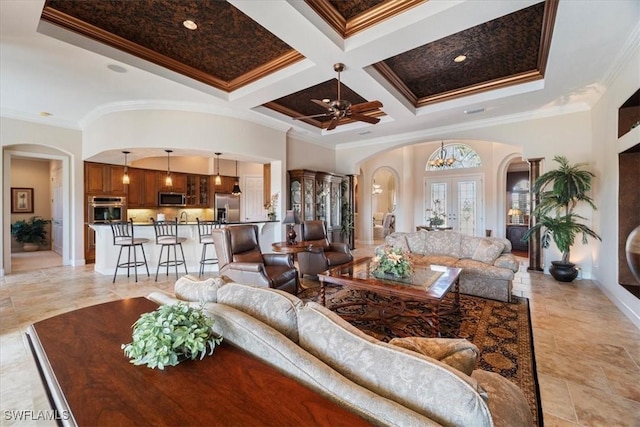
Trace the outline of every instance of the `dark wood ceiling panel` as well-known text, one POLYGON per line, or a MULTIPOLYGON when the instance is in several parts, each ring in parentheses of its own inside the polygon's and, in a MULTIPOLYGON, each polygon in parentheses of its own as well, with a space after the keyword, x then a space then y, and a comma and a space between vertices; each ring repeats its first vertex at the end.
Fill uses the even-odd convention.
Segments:
POLYGON ((413 7, 426 2, 428 0, 305 0, 308 5, 319 15, 337 32, 345 39, 359 32, 375 25, 382 21, 404 12, 413 7))
POLYGON ((303 58, 300 54, 226 1, 199 0, 195 1, 153 0, 117 1, 99 0, 87 1, 65 0, 47 0, 41 18, 57 24, 224 90, 230 91, 303 58), (194 21, 199 27, 194 32, 181 25, 187 19, 194 21))
POLYGON ((543 77, 557 3, 558 2, 554 0, 537 4, 400 54, 375 64, 376 68, 402 93, 417 107, 455 97, 541 78, 543 77), (457 63, 453 60, 459 55, 465 55, 467 60, 457 63))
MULTIPOLYGON (((275 100, 266 105, 275 110, 289 115, 293 117, 304 116, 319 114, 327 112, 322 107, 312 102, 311 99, 316 99, 321 100, 326 99, 337 100, 337 79, 333 79, 275 100)), ((368 101, 341 82, 341 98, 349 101, 353 104, 358 104, 368 101)), ((316 119, 321 122, 330 120, 329 116, 316 119)))

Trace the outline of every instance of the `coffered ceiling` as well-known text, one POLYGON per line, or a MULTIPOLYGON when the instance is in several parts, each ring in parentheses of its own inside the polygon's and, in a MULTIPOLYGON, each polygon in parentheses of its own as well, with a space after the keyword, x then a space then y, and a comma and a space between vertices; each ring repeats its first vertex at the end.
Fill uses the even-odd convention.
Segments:
POLYGON ((580 56, 598 53, 600 62, 613 59, 636 28, 639 8, 632 0, 604 8, 589 2, 528 1, 324 0, 263 1, 151 0, 116 1, 106 0, 54 0, 25 2, 2 0, 2 101, 3 116, 35 116, 44 111, 51 112, 55 121, 78 128, 112 104, 137 102, 190 103, 194 110, 219 111, 285 130, 304 139, 332 145, 446 126, 538 110, 573 103, 584 108, 595 101, 585 89, 604 77, 608 68, 580 56), (345 63, 341 81, 341 98, 356 104, 378 99, 384 106, 364 114, 382 119, 376 125, 344 119, 335 130, 325 130, 331 117, 293 118, 320 114, 327 111, 310 100, 336 100, 338 80, 332 64, 345 63), (77 96, 79 105, 71 106, 58 99, 17 99, 17 87, 39 86, 40 69, 19 73, 20 66, 27 67, 27 58, 59 78, 48 81, 77 96), (95 72, 93 85, 88 74, 100 60, 105 68, 95 72), (13 23, 18 19, 37 28, 37 32, 13 23), (129 75, 119 83, 114 71, 129 75), (580 75, 570 71, 580 66, 580 75), (572 51, 582 55, 565 56, 572 51))

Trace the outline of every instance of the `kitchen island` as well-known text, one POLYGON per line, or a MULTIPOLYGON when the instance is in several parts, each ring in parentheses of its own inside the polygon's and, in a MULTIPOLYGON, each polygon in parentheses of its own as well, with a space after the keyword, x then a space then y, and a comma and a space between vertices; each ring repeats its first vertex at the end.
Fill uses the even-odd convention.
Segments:
MULTIPOLYGON (((95 232, 95 272, 106 275, 113 275, 116 268, 119 248, 113 245, 113 235, 109 224, 102 223, 88 224, 95 232)), ((178 236, 187 238, 187 241, 182 244, 188 272, 197 276, 200 266, 200 261, 202 246, 199 242, 198 233, 198 226, 196 222, 179 223, 178 230, 178 236)), ((155 243, 155 234, 153 223, 149 222, 134 223, 134 234, 136 238, 145 238, 150 241, 144 244, 144 248, 150 273, 153 278, 157 267, 161 247, 155 243)), ((259 229, 259 238, 261 249, 265 254, 273 252, 271 245, 274 241, 282 240, 284 229, 279 221, 261 221, 255 222, 227 223, 221 226, 240 224, 256 224, 259 229)), ((214 273, 218 271, 218 264, 205 265, 205 273, 214 273)), ((184 266, 178 266, 178 275, 184 275, 184 266)), ((207 248, 207 256, 211 257, 215 249, 207 248)), ((126 274, 126 269, 118 269, 118 275, 126 274)), ((175 275, 175 268, 170 266, 169 273, 175 275)), ((138 270, 139 275, 144 273, 144 267, 138 270)), ((143 257, 138 250, 139 261, 143 257)), ((123 251, 123 257, 126 257, 126 251, 123 251)), ((163 274, 161 269, 159 275, 163 274)))

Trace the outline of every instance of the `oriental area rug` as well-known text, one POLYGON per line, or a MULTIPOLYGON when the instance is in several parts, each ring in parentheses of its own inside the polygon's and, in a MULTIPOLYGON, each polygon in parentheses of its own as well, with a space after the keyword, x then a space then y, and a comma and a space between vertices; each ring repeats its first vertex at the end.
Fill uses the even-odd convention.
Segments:
MULTIPOLYGON (((495 372, 507 378, 520 387, 528 401, 535 423, 539 427, 543 425, 533 345, 528 299, 513 296, 511 304, 462 294, 460 294, 460 312, 440 316, 440 330, 443 338, 465 338, 474 343, 480 351, 477 369, 495 372)), ((399 336, 431 336, 427 325, 422 327, 400 316, 386 321, 394 324, 392 329, 378 319, 377 313, 365 305, 352 305, 334 310, 337 314, 342 315, 353 325, 365 333, 385 342, 399 336)), ((346 288, 326 286, 326 299, 328 308, 363 300, 360 293, 346 288)), ((320 303, 319 287, 304 289, 298 296, 305 301, 314 301, 320 303)), ((366 297, 380 302, 383 297, 373 293, 367 293, 366 297)))

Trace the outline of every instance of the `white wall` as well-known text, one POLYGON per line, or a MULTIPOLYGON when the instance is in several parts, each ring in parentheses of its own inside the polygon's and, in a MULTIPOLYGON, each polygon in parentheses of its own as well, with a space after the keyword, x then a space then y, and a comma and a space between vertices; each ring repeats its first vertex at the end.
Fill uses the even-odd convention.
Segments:
POLYGON ((594 194, 595 202, 599 209, 596 213, 598 231, 603 241, 594 254, 594 273, 601 290, 640 328, 640 300, 618 284, 618 181, 618 153, 640 143, 640 126, 618 139, 617 117, 618 109, 640 86, 640 48, 636 44, 636 49, 627 64, 612 83, 603 97, 593 109, 592 133, 594 141, 593 159, 596 170, 601 179, 597 180, 594 194))
POLYGON ((233 118, 194 112, 158 110, 146 110, 142 111, 128 111, 112 113, 98 118, 83 130, 83 155, 85 159, 107 150, 119 150, 133 148, 176 149, 181 147, 196 150, 202 150, 210 153, 218 152, 237 155, 242 154, 242 160, 264 162, 285 158, 286 133, 263 126, 233 118))
POLYGON ((81 152, 81 132, 77 130, 62 128, 2 117, 0 121, 0 140, 3 151, 3 161, 1 165, 2 187, 3 195, 0 205, 2 216, 2 226, 0 233, 3 244, 0 250, 1 267, 0 274, 10 271, 10 202, 11 162, 14 157, 28 157, 44 159, 53 159, 62 161, 64 172, 64 182, 65 194, 63 250, 62 262, 66 265, 84 265, 84 236, 83 232, 84 212, 83 164, 81 152))

